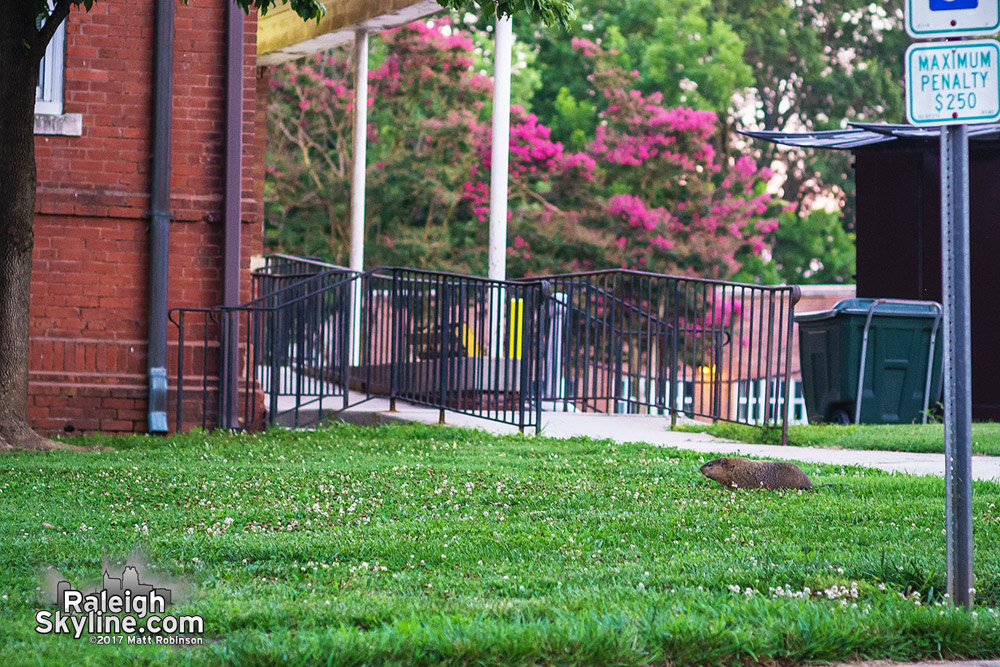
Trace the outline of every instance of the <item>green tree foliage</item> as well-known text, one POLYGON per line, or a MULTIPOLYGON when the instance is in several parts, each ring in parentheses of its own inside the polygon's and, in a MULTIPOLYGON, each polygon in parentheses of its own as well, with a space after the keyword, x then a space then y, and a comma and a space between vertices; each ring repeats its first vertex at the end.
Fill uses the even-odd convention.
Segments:
POLYGON ((497 16, 511 16, 522 14, 545 25, 566 28, 575 17, 575 8, 573 3, 568 0, 441 0, 440 5, 455 10, 474 10, 488 21, 497 16))
MULTIPOLYGON (((715 7, 725 15, 746 46, 745 60, 753 66, 754 84, 747 99, 754 107, 754 117, 743 122, 766 130, 839 129, 849 121, 876 121, 903 122, 902 57, 910 41, 903 28, 902 0, 874 3, 867 0, 847 0, 791 2, 784 0, 723 0, 715 7)), ((828 151, 783 150, 763 145, 765 160, 778 159, 790 166, 783 196, 803 215, 819 190, 833 188, 840 193, 846 207, 845 226, 853 226, 853 186, 848 154, 828 151)))
MULTIPOLYGON (((876 3, 861 0, 805 1, 771 0, 722 0, 710 3, 699 0, 596 0, 580 5, 578 18, 568 27, 572 36, 593 40, 618 51, 621 67, 640 70, 639 88, 645 95, 660 90, 667 101, 715 111, 725 118, 719 148, 731 158, 750 152, 763 164, 779 163, 784 179, 781 192, 798 218, 808 218, 817 199, 834 197, 841 205, 841 226, 853 230, 854 186, 849 153, 782 148, 757 142, 741 142, 732 131, 736 127, 793 131, 843 128, 849 120, 903 122, 902 57, 909 40, 902 27, 902 0, 876 3)), ((544 29, 518 31, 536 45, 542 82, 531 109, 553 129, 553 138, 581 148, 581 137, 592 136, 605 101, 589 97, 585 62, 567 43, 544 29)), ((812 225, 801 220, 789 225, 794 231, 812 230, 812 225)), ((850 235, 834 235, 834 242, 850 244, 850 235)), ((847 245, 835 249, 837 254, 851 253, 847 245)), ((851 273, 838 276, 850 281, 851 273)), ((844 268, 850 263, 834 262, 844 268)))
POLYGON ((662 12, 653 30, 652 38, 641 57, 643 86, 662 91, 666 104, 685 105, 718 112, 725 119, 730 109, 735 92, 753 84, 752 69, 744 60, 744 43, 729 24, 717 13, 715 5, 707 0, 680 0, 660 3, 662 12))
POLYGON ((836 212, 828 212, 822 209, 816 209, 803 216, 788 211, 782 215, 774 237, 773 260, 781 280, 789 284, 819 284, 852 283, 856 267, 856 258, 854 250, 855 234, 844 229, 836 212))

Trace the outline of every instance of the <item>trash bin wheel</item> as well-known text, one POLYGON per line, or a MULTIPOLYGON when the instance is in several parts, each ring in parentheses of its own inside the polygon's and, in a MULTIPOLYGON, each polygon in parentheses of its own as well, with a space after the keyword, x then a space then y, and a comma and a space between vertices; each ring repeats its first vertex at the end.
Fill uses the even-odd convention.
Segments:
POLYGON ((853 423, 853 419, 852 418, 845 408, 836 408, 831 414, 829 421, 831 424, 846 425, 853 423))

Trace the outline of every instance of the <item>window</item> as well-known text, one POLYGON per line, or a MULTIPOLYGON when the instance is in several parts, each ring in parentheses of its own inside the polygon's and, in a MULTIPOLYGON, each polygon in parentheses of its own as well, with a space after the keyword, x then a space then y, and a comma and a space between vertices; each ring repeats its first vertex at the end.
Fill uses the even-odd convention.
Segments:
POLYGON ((40 66, 38 82, 36 88, 36 95, 35 114, 58 115, 63 114, 63 87, 65 36, 65 21, 55 33, 49 43, 40 66))

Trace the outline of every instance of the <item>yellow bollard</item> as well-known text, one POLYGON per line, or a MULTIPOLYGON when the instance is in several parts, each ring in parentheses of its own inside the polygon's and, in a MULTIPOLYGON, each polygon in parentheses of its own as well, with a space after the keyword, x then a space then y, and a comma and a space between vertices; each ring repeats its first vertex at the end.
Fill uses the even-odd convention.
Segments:
POLYGON ((522 355, 522 343, 524 306, 523 299, 512 299, 510 303, 510 315, 509 319, 510 327, 509 358, 515 358, 520 359, 522 355))

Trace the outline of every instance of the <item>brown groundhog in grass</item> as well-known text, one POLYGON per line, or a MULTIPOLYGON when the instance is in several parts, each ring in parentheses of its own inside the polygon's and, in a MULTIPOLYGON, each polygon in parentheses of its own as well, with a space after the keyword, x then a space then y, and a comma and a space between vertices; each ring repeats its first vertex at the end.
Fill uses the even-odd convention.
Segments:
POLYGON ((701 466, 700 471, 709 478, 725 486, 737 488, 792 489, 812 489, 813 485, 809 477, 798 467, 791 463, 772 461, 760 461, 743 458, 726 457, 711 461, 701 466))

